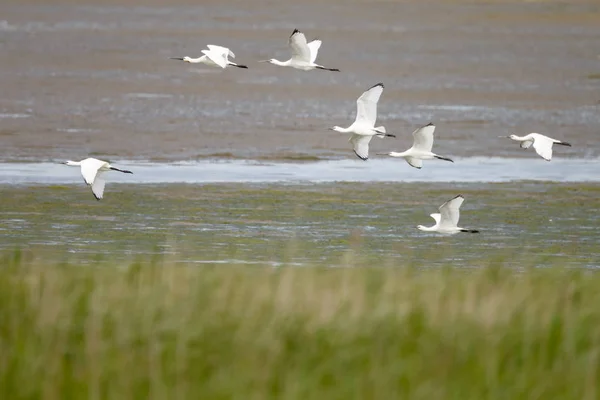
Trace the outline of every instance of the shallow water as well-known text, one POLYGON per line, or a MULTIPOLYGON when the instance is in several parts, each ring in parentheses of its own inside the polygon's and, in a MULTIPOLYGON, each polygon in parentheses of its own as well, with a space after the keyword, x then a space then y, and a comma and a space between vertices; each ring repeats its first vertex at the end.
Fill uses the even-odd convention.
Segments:
POLYGON ((252 183, 131 185, 110 183, 101 202, 95 201, 86 185, 0 185, 0 195, 3 200, 0 224, 0 249, 25 248, 47 260, 75 260, 85 265, 99 261, 126 262, 150 256, 164 257, 174 262, 228 264, 237 263, 267 265, 319 265, 332 266, 365 265, 482 267, 497 264, 517 268, 540 266, 600 267, 600 185, 533 182, 495 183, 353 183, 262 184, 252 183), (481 230, 481 234, 463 234, 444 236, 418 231, 417 225, 434 225, 428 214, 435 212, 440 204, 459 193, 465 195, 460 226, 481 230))
MULTIPOLYGON (((423 169, 412 168, 403 159, 379 158, 366 162, 359 160, 345 160, 293 163, 244 160, 209 160, 197 162, 162 163, 120 162, 119 167, 131 170, 133 175, 111 173, 105 177, 113 181, 135 184, 162 183, 216 183, 223 182, 256 183, 338 182, 505 182, 530 180, 564 182, 600 182, 600 159, 556 159, 549 163, 541 159, 473 158, 458 159, 453 163, 438 160, 426 162, 423 169)), ((57 184, 81 182, 79 168, 74 168, 56 163, 0 163, 0 184, 57 184)))
POLYGON ((498 135, 536 131, 573 143, 573 148, 561 149, 564 158, 597 158, 600 115, 600 4, 594 0, 572 2, 544 1, 471 1, 449 0, 386 2, 329 0, 325 1, 206 1, 200 2, 155 0, 141 4, 132 0, 116 2, 70 1, 53 4, 36 0, 4 0, 0 6, 0 142, 0 161, 44 160, 96 156, 117 159, 168 161, 224 156, 240 159, 311 157, 322 159, 354 158, 345 136, 326 129, 334 125, 348 126, 354 118, 356 98, 367 88, 380 81, 387 85, 380 102, 378 123, 399 136, 396 140, 372 141, 374 152, 408 148, 413 129, 431 121, 436 123, 437 151, 456 157, 520 157, 522 152, 514 143, 497 141, 498 135), (317 36, 324 41, 318 59, 323 65, 341 68, 341 73, 290 70, 255 62, 267 58, 287 58, 287 37, 295 27, 304 30, 309 39, 317 36), (198 55, 208 42, 228 46, 235 52, 237 62, 249 64, 249 70, 229 69, 223 71, 169 60, 173 56, 198 55))
POLYGON ((22 246, 54 259, 75 258, 85 265, 100 259, 128 260, 150 254, 186 262, 345 265, 363 258, 375 264, 477 267, 499 261, 515 267, 560 265, 598 267, 600 147, 600 4, 596 1, 379 1, 186 1, 63 1, 56 5, 40 0, 5 0, 0 5, 0 249, 22 246), (370 161, 357 161, 344 135, 326 130, 333 125, 348 126, 354 118, 356 97, 378 81, 385 84, 377 121, 398 138, 372 141, 370 161), (300 72, 255 62, 260 59, 288 57, 287 37, 295 27, 324 41, 317 61, 342 72, 300 72), (375 153, 409 148, 413 129, 429 122, 436 123, 435 151, 457 162, 430 161, 419 171, 402 161, 376 157, 375 153), (482 234, 442 237, 421 233, 414 226, 429 223, 438 205, 461 191, 467 198, 460 224, 482 230, 482 234), (95 202, 76 169, 55 162, 88 157, 104 158, 134 171, 134 175, 111 174, 103 202, 95 202), (198 54, 207 43, 229 46, 249 70, 219 70, 172 61, 169 57, 198 54), (556 149, 550 164, 499 135, 534 131, 570 142, 574 147, 556 149))

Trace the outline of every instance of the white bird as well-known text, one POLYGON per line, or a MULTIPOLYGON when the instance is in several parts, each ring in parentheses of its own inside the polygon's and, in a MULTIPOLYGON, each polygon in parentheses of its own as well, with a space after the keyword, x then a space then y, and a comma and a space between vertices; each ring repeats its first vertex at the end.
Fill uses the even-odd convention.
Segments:
POLYGON ((228 66, 233 66, 247 69, 248 67, 244 65, 240 65, 233 62, 229 61, 228 57, 235 58, 235 55, 229 48, 207 44, 208 50, 202 50, 203 56, 197 58, 193 58, 186 56, 182 58, 172 57, 171 59, 192 63, 202 63, 211 66, 216 66, 221 68, 225 68, 228 66))
POLYGON ((571 147, 570 143, 560 141, 546 136, 538 133, 531 133, 527 135, 522 137, 513 134, 508 136, 499 136, 502 138, 509 138, 516 141, 520 142, 520 147, 526 149, 527 149, 533 145, 533 147, 538 155, 545 159, 547 161, 551 161, 552 155, 552 148, 553 144, 557 144, 565 146, 571 147))
POLYGON ((436 222, 435 226, 427 227, 418 224, 417 228, 422 231, 443 233, 444 234, 454 234, 459 232, 478 233, 478 230, 466 229, 457 226, 460 216, 460 208, 465 198, 461 194, 446 202, 439 207, 440 213, 429 214, 436 222))
POLYGON ((290 59, 286 61, 280 61, 275 59, 263 60, 258 62, 267 62, 276 65, 290 67, 306 71, 316 69, 340 72, 339 69, 325 67, 315 63, 319 49, 322 43, 321 40, 316 39, 308 43, 304 34, 297 29, 295 29, 289 38, 288 42, 292 55, 290 59))
POLYGON ((384 137, 395 137, 395 135, 387 134, 384 126, 374 127, 377 117, 377 104, 384 88, 383 83, 379 83, 366 90, 357 100, 357 113, 354 123, 347 128, 336 126, 328 129, 335 131, 354 134, 348 139, 353 145, 353 149, 356 155, 361 159, 366 161, 368 158, 369 144, 373 136, 384 137))
POLYGON ((420 169, 422 168, 423 160, 439 159, 451 162, 454 162, 450 158, 444 157, 431 152, 432 149, 434 138, 433 134, 435 129, 435 124, 430 123, 418 129, 413 132, 413 146, 404 152, 398 152, 378 153, 378 155, 388 155, 392 157, 397 157, 404 158, 410 166, 420 169))
POLYGON ((110 165, 110 163, 94 158, 87 158, 81 161, 72 161, 70 160, 62 163, 71 166, 81 166, 81 173, 86 184, 91 186, 92 192, 96 199, 98 200, 102 199, 105 185, 105 181, 102 176, 104 172, 111 170, 118 171, 123 173, 132 174, 132 171, 118 169, 110 165))

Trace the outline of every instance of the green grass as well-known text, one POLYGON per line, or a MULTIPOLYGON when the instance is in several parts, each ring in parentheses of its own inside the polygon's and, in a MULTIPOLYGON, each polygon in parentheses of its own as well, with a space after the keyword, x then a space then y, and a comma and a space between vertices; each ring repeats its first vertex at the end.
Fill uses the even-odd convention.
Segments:
POLYGON ((345 268, 286 268, 172 265, 163 259, 118 266, 81 267, 67 264, 55 265, 19 252, 4 256, 0 270, 0 398, 5 399, 369 399, 596 399, 600 394, 600 274, 584 270, 534 269, 518 272, 497 266, 474 270, 363 267, 345 268))

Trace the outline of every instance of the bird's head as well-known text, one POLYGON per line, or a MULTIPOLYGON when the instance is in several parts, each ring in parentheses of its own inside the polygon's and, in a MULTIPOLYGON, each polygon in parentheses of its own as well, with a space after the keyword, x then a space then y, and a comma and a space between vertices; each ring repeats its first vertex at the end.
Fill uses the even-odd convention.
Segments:
POLYGON ((425 226, 421 225, 418 225, 417 228, 418 229, 422 231, 426 231, 427 230, 425 226))
POLYGON ((268 63, 275 64, 277 60, 272 58, 270 59, 257 61, 263 63, 268 63))
POLYGON ((64 165, 74 166, 79 165, 77 162, 70 160, 66 161, 60 163, 64 165))
POLYGON ((339 132, 343 132, 343 128, 342 128, 338 126, 335 126, 327 129, 339 132))
POLYGON ((516 140, 517 136, 513 134, 506 136, 507 135, 499 136, 497 137, 501 138, 507 138, 511 139, 516 140))

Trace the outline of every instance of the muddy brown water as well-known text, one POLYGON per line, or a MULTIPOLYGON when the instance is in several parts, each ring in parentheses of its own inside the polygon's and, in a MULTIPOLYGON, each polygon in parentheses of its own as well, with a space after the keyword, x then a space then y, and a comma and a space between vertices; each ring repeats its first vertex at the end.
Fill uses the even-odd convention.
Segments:
POLYGON ((356 98, 368 87, 380 81, 387 86, 380 102, 378 122, 399 136, 395 139, 372 141, 372 151, 401 150, 411 145, 410 131, 431 121, 437 124, 437 151, 457 157, 484 156, 533 157, 514 144, 497 139, 498 135, 536 131, 574 143, 573 148, 561 149, 561 158, 596 158, 600 153, 600 2, 596 1, 289 1, 89 1, 59 1, 3 0, 0 9, 0 161, 45 161, 94 155, 115 159, 169 161, 204 158, 281 159, 310 159, 353 158, 346 136, 325 129, 334 125, 348 126, 354 118, 356 98), (287 38, 295 27, 304 31, 309 39, 317 36, 324 41, 318 59, 323 65, 341 69, 341 73, 318 71, 303 72, 257 63, 257 59, 288 57, 287 38), (236 54, 236 61, 251 68, 221 70, 169 60, 173 56, 197 56, 207 43, 229 46, 236 54))

